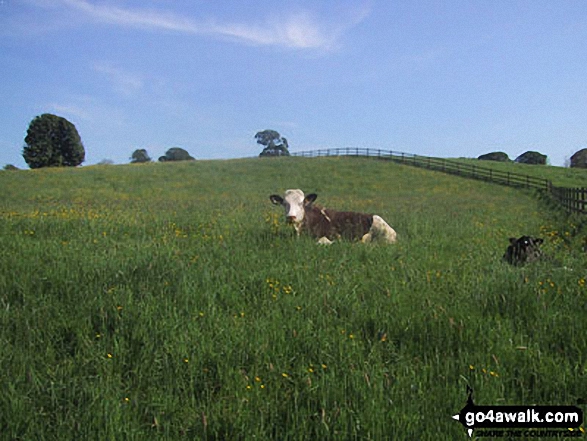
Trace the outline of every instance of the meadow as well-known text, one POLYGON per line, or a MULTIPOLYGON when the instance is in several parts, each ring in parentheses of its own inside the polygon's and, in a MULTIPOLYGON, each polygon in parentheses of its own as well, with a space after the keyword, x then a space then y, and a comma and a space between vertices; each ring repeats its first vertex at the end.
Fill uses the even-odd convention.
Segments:
POLYGON ((565 216, 533 193, 388 162, 356 158, 267 158, 34 170, 0 173, 0 403, 0 438, 13 440, 104 439, 300 440, 469 439, 462 425, 450 418, 465 405, 467 384, 473 388, 476 404, 579 405, 587 411, 587 261, 582 245, 586 234, 584 218, 565 216), (271 204, 267 196, 295 187, 318 194, 317 202, 331 208, 379 213, 399 233, 396 245, 347 243, 319 246, 310 238, 294 236, 283 220, 283 210, 271 204), (544 237, 548 261, 514 268, 500 261, 510 237, 526 234, 544 237))

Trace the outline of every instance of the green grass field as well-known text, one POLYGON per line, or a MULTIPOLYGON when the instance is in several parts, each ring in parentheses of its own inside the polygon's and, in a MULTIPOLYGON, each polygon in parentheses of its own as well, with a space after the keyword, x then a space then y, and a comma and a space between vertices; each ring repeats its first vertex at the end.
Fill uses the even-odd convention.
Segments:
POLYGON ((462 425, 450 418, 465 405, 467 384, 474 388, 476 404, 573 405, 587 401, 587 259, 583 252, 584 220, 558 214, 532 193, 397 164, 357 158, 276 158, 34 170, 0 173, 0 391, 0 438, 20 440, 88 439, 329 440, 411 440, 468 439, 462 425), (295 238, 284 223, 282 210, 269 202, 268 195, 296 187, 319 194, 317 202, 332 208, 379 213, 398 233, 397 245, 347 243, 319 246, 310 238, 295 238), (549 260, 519 269, 500 261, 510 237, 525 234, 543 236, 549 260))

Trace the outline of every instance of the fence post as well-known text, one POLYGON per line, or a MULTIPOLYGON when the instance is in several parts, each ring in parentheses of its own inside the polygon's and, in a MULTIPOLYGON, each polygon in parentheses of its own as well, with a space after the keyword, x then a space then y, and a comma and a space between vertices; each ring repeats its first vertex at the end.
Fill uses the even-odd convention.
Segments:
POLYGON ((573 195, 573 189, 568 188, 566 192, 567 194, 567 201, 570 210, 573 211, 574 211, 575 207, 573 195))

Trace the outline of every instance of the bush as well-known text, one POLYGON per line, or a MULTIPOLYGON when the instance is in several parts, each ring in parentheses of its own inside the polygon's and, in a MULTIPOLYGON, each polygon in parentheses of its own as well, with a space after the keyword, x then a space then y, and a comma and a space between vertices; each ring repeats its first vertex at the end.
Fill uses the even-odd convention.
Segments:
POLYGON ((587 168, 587 148, 578 151, 571 156, 570 161, 570 167, 573 168, 587 168))
POLYGON ((547 156, 535 151, 527 151, 521 155, 516 158, 515 162, 519 163, 537 165, 545 165, 547 160, 547 156))
POLYGON ((3 170, 8 171, 16 171, 20 169, 12 164, 6 164, 3 168, 3 170))
POLYGON ((493 152, 485 154, 479 156, 478 159, 481 160, 486 160, 495 161, 506 162, 511 161, 509 157, 506 153, 502 152, 493 152))
POLYGON ((50 114, 44 114, 34 118, 30 123, 25 140, 26 145, 23 150, 23 157, 31 169, 52 166, 78 166, 85 160, 85 151, 78 133, 74 125, 64 118, 50 114))
POLYGON ((145 149, 136 149, 132 154, 131 159, 131 163, 144 163, 151 162, 151 158, 150 157, 145 149))
POLYGON ((173 147, 168 150, 164 156, 159 157, 158 161, 162 162, 173 161, 178 161, 195 160, 195 158, 190 155, 186 150, 177 147, 173 147))

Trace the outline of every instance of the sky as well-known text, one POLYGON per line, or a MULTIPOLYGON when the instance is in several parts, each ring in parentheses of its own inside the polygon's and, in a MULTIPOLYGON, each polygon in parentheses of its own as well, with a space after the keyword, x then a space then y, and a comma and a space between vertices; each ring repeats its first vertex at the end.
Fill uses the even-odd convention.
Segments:
POLYGON ((368 147, 441 157, 474 157, 493 151, 504 151, 513 159, 531 149, 547 155, 551 165, 564 166, 573 153, 587 146, 587 2, 583 0, 320 0, 248 0, 0 0, 0 167, 10 163, 26 169, 22 154, 27 128, 34 117, 48 112, 66 118, 76 126, 86 150, 85 166, 107 160, 127 164, 134 149, 145 149, 154 160, 171 147, 182 147, 199 160, 252 157, 262 152, 253 135, 265 129, 275 130, 288 140, 291 152, 333 147, 368 147))

